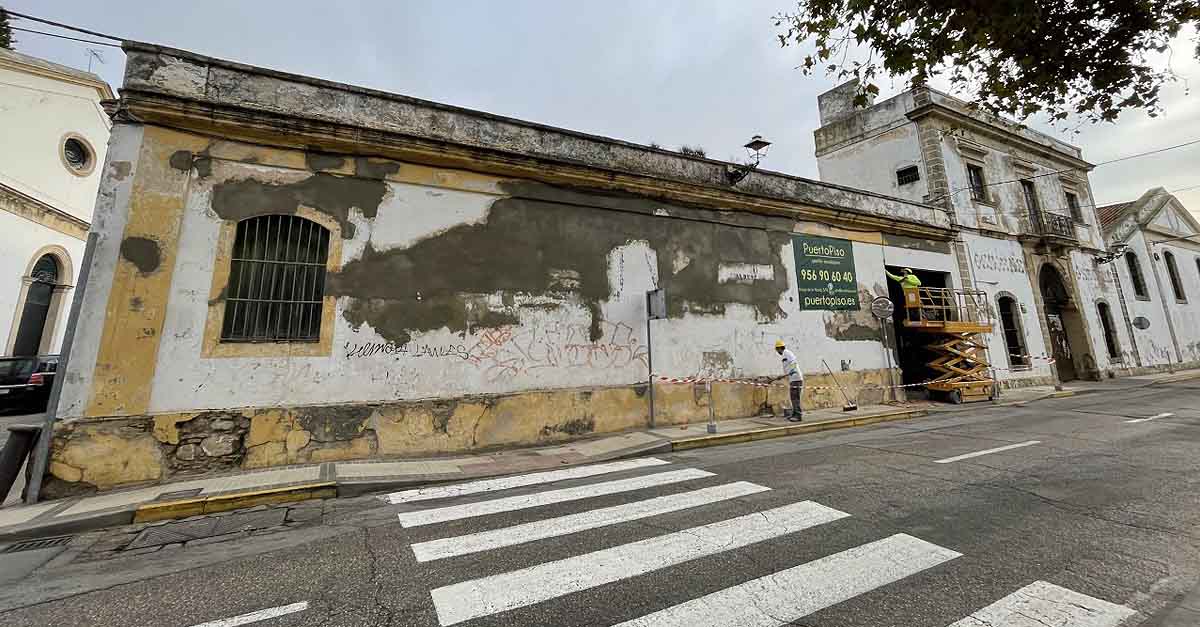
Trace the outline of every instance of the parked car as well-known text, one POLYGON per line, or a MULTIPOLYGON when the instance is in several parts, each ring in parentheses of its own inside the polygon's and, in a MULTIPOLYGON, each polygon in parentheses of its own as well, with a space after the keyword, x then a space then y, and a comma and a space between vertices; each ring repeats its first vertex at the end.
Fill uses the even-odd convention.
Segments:
POLYGON ((58 362, 58 355, 45 355, 43 356, 9 357, 0 357, 0 412, 7 412, 16 410, 40 412, 45 410, 49 399, 50 391, 56 373, 58 362))

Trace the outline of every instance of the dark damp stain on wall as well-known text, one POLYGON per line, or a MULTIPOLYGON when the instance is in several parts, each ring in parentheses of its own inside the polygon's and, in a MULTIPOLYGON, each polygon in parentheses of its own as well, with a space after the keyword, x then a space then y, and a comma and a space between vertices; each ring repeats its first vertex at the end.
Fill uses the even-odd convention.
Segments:
MULTIPOLYGON (((461 224, 407 247, 380 251, 368 244, 361 257, 345 264, 341 271, 328 277, 327 289, 334 295, 352 297, 343 311, 344 318, 355 327, 368 323, 387 339, 400 343, 411 342, 411 333, 444 328, 461 333, 473 328, 517 324, 519 307, 488 308, 484 294, 519 293, 581 303, 591 312, 591 341, 601 337, 601 303, 614 297, 609 278, 609 252, 631 242, 646 241, 657 256, 626 255, 625 264, 656 265, 653 271, 668 292, 668 315, 677 318, 686 313, 722 315, 729 304, 751 305, 761 321, 773 321, 785 315, 777 303, 788 288, 781 250, 790 240, 789 233, 653 215, 664 205, 646 198, 610 196, 519 182, 505 187, 514 196, 495 201, 485 223, 461 224), (770 264, 774 269, 773 280, 721 284, 716 280, 721 263, 770 264), (674 272, 675 260, 687 257, 689 263, 674 272)), ((669 208, 672 213, 765 223, 772 218, 742 218, 730 213, 669 208)))
POLYGON ((366 218, 374 218, 387 192, 387 186, 383 178, 399 169, 399 164, 391 162, 377 162, 360 157, 356 162, 356 176, 343 176, 320 172, 298 182, 282 184, 262 182, 253 178, 246 178, 215 184, 212 195, 212 209, 223 219, 235 221, 266 214, 294 214, 300 204, 325 213, 338 220, 344 239, 354 238, 355 226, 349 219, 351 207, 357 207, 366 218))
POLYGON ((161 262, 161 255, 158 243, 152 239, 141 237, 127 237, 121 242, 120 253, 123 258, 131 263, 143 274, 148 274, 158 269, 161 262))

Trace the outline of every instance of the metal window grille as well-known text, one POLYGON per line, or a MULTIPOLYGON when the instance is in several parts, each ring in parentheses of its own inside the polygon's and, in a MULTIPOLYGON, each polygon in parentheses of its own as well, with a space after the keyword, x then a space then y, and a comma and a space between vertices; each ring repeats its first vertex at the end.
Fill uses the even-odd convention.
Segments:
POLYGON ((998 307, 1000 315, 1002 331, 1011 367, 1025 367, 1029 366, 1019 320, 1018 307, 1014 299, 1010 297, 1001 297, 998 301, 998 307))
POLYGON ((920 180, 920 174, 917 166, 910 166, 901 169, 896 172, 897 180, 898 184, 901 185, 911 184, 920 180))
POLYGON ((967 169, 972 198, 975 200, 983 201, 987 200, 986 184, 983 169, 976 165, 968 165, 967 169))
POLYGON ((315 222, 300 217, 287 215, 265 215, 238 222, 232 259, 221 339, 227 342, 314 342, 319 341, 329 240, 329 231, 315 222))

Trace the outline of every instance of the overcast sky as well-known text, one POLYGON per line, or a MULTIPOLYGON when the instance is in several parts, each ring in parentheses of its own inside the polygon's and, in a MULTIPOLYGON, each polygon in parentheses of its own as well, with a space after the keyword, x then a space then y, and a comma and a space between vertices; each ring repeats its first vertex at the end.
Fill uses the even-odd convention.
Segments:
MULTIPOLYGON (((226 59, 375 88, 620 139, 675 148, 682 144, 699 144, 715 159, 744 159, 743 143, 757 133, 774 142, 764 168, 817 178, 812 132, 818 125, 816 96, 835 84, 826 76, 805 76, 794 69, 805 52, 800 47, 779 48, 772 16, 795 5, 785 0, 600 0, 590 2, 551 0, 415 0, 322 2, 261 0, 254 2, 211 0, 194 4, 140 1, 0 0, 9 9, 118 36, 172 46, 226 59)), ((1182 83, 1164 91, 1165 114, 1157 118, 1129 111, 1115 124, 1084 126, 1077 136, 1030 123, 1083 147, 1085 160, 1095 163, 1200 138, 1200 93, 1187 94, 1182 83)), ((1090 178, 1099 204, 1131 200, 1155 185, 1172 190, 1200 185, 1200 144, 1154 156, 1096 168, 1090 178)), ((86 70, 89 45, 26 33, 16 33, 18 51, 86 70)), ((1173 70, 1200 89, 1200 65, 1193 55, 1192 30, 1174 42, 1173 70)), ((120 86, 124 57, 117 48, 100 48, 106 62, 92 67, 115 88, 120 86)), ((1187 207, 1200 216, 1200 187, 1176 194, 1187 207)), ((881 85, 885 97, 905 87, 898 83, 881 85)), ((16 19, 13 26, 46 28, 16 19)))

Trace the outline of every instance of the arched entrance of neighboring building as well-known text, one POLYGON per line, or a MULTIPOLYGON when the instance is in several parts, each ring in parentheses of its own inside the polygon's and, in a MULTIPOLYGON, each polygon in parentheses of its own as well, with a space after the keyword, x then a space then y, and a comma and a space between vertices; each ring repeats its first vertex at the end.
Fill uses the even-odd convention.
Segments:
POLYGON ((1051 346, 1060 381, 1076 380, 1078 376, 1075 364, 1070 337, 1077 334, 1077 329, 1081 323, 1078 312, 1060 273, 1053 265, 1048 263, 1042 266, 1039 277, 1039 283, 1051 346))
POLYGON ((47 326, 47 322, 60 276, 60 268, 58 262, 52 254, 44 254, 35 263, 28 279, 30 282, 27 289, 12 350, 14 356, 38 355, 47 326))

